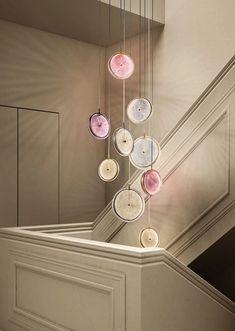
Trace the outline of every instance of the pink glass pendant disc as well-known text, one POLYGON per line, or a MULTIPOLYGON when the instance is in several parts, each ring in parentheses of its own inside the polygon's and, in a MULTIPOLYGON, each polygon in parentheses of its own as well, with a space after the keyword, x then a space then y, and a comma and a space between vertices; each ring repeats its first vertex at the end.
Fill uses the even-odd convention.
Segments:
POLYGON ((160 188, 161 188, 162 182, 161 178, 159 174, 156 170, 152 169, 150 169, 143 173, 141 181, 142 187, 142 188, 144 191, 146 193, 150 195, 154 195, 159 192, 160 188))
POLYGON ((108 68, 110 72, 116 79, 120 79, 123 80, 128 78, 133 74, 134 70, 134 63, 133 61, 128 55, 119 53, 114 55, 109 59, 108 66, 108 68))
POLYGON ((110 124, 108 120, 103 114, 99 113, 94 113, 90 116, 89 121, 89 128, 91 133, 95 138, 100 139, 106 139, 108 136, 110 132, 110 124))

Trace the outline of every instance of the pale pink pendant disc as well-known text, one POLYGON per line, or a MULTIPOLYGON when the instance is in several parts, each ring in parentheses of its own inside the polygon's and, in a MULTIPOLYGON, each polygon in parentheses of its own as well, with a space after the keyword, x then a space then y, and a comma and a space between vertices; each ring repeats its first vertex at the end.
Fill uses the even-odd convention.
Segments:
POLYGON ((108 68, 110 72, 116 79, 120 79, 123 80, 128 78, 133 74, 134 70, 134 63, 133 61, 128 55, 119 53, 114 55, 109 59, 108 66, 108 68))
POLYGON ((146 193, 150 195, 154 195, 159 192, 160 188, 161 188, 162 182, 161 178, 159 174, 156 170, 152 169, 150 169, 143 173, 141 181, 142 187, 142 188, 144 191, 146 193))
POLYGON ((106 139, 108 136, 110 132, 110 125, 109 121, 106 117, 106 116, 102 114, 97 112, 92 114, 89 119, 89 129, 91 133, 95 138, 100 139, 106 139))

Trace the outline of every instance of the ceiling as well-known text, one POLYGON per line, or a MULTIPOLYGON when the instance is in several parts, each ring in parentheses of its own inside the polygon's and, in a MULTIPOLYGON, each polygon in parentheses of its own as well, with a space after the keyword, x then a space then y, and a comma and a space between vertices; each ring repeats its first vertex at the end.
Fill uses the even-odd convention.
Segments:
MULTIPOLYGON (((49 32, 86 42, 106 46, 116 43, 122 40, 121 21, 121 10, 113 6, 110 7, 111 27, 111 32, 109 36, 109 5, 100 3, 96 0, 48 0, 44 1, 40 0, 0 0, 0 19, 8 21, 49 32)), ((139 34, 140 20, 138 15, 126 11, 126 38, 139 34)), ((147 27, 146 19, 142 17, 141 31, 145 31, 147 27)), ((159 27, 161 25, 155 21, 151 21, 151 28, 159 27)))

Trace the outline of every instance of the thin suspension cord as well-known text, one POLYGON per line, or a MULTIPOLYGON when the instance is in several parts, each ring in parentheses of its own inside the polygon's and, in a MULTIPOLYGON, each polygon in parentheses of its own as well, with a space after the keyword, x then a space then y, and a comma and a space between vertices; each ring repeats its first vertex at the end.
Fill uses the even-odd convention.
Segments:
MULTIPOLYGON (((149 98, 153 99, 152 98, 153 94, 153 79, 151 83, 151 69, 153 71, 153 67, 151 68, 152 63, 151 60, 151 38, 150 21, 150 17, 148 17, 148 32, 147 30, 148 38, 148 75, 149 93, 149 98), (152 92, 152 97, 151 94, 151 90, 152 92)), ((148 227, 151 228, 151 196, 149 196, 148 203, 148 227)), ((151 137, 151 170, 153 167, 153 141, 151 137)), ((149 136, 151 136, 151 123, 149 120, 149 126, 148 130, 149 132, 149 136)), ((153 14, 153 0, 152 1, 152 16, 153 14)), ((153 78, 153 74, 152 75, 152 80, 153 78)))
POLYGON ((125 53, 126 43, 125 36, 126 38, 126 24, 125 9, 125 0, 123 0, 123 7, 122 9, 123 13, 122 18, 123 16, 123 53, 125 53))
MULTIPOLYGON (((144 41, 144 51, 143 49, 144 57, 144 61, 143 59, 144 65, 144 96, 146 99, 146 70, 147 72, 146 67, 146 40, 148 43, 148 39, 146 37, 146 33, 145 30, 143 35, 144 41)), ((146 22, 146 0, 144 0, 144 28, 146 25, 145 20, 146 22)), ((146 137, 147 133, 147 124, 145 121, 144 126, 144 137, 146 137)), ((147 64, 148 66, 148 63, 147 64)))
POLYGON ((98 108, 99 114, 101 111, 101 49, 102 51, 101 42, 101 0, 99 0, 98 10, 99 22, 99 57, 98 74, 98 108))
POLYGON ((145 30, 146 22, 145 24, 146 14, 146 0, 144 0, 144 8, 143 13, 144 21, 143 25, 144 24, 143 41, 143 69, 144 73, 143 78, 143 95, 146 96, 146 35, 145 30))
MULTIPOLYGON (((148 53, 148 61, 147 59, 148 65, 148 97, 151 102, 152 100, 151 91, 153 91, 153 85, 151 81, 151 69, 153 73, 153 70, 151 60, 151 26, 150 17, 148 17, 147 24, 147 37, 148 41, 147 45, 148 45, 147 49, 148 53)), ((151 121, 149 121, 148 124, 148 131, 149 137, 151 134, 151 121)), ((152 152, 152 146, 151 148, 151 154, 152 152)), ((152 159, 152 154, 151 157, 152 159)), ((151 167, 152 169, 152 164, 151 167)))
POLYGON ((149 97, 150 101, 152 99, 151 96, 151 33, 150 26, 151 28, 150 23, 150 18, 148 18, 148 43, 147 41, 148 47, 148 80, 149 90, 148 88, 149 92, 147 93, 149 93, 149 97))
MULTIPOLYGON (((122 84, 123 101, 123 128, 125 128, 126 120, 126 116, 125 116, 126 111, 125 107, 126 97, 126 84, 125 79, 123 79, 122 84)), ((125 54, 125 0, 123 2, 124 9, 122 6, 122 11, 123 27, 123 51, 125 54)))
POLYGON ((126 117, 125 114, 125 91, 126 93, 125 89, 126 91, 125 87, 126 83, 125 85, 125 78, 122 82, 122 87, 123 87, 122 91, 123 95, 123 120, 122 118, 123 122, 123 128, 125 128, 126 117))
MULTIPOLYGON (((131 176, 131 172, 130 159, 128 156, 128 189, 130 189, 131 183, 130 185, 131 176)), ((130 55, 132 58, 132 38, 130 38, 130 55)), ((130 0, 130 12, 132 12, 132 0, 130 0)), ((130 120, 128 120, 128 129, 130 132, 130 120)))
POLYGON ((141 83, 141 68, 142 70, 141 62, 142 58, 141 60, 141 24, 142 26, 141 17, 142 11, 141 4, 142 0, 139 0, 139 96, 140 98, 142 93, 141 88, 142 88, 141 83))
MULTIPOLYGON (((130 57, 132 57, 132 38, 129 38, 130 42, 130 57)), ((132 0, 130 0, 130 8, 129 9, 131 14, 132 10, 132 0)))
MULTIPOLYGON (((154 49, 153 47, 154 43, 153 32, 151 35, 151 40, 152 42, 151 47, 152 63, 151 62, 152 70, 152 96, 151 94, 152 102, 152 108, 154 104, 154 72, 153 74, 154 68, 154 49)), ((152 21, 153 19, 154 5, 153 0, 152 1, 152 21)))
MULTIPOLYGON (((108 118, 111 123, 111 98, 110 93, 111 95, 111 82, 110 75, 108 75, 108 118)), ((108 34, 109 43, 110 45, 111 33, 111 0, 109 0, 109 24, 108 22, 109 26, 108 34)), ((111 138, 109 134, 108 139, 107 157, 110 160, 111 138)))
MULTIPOLYGON (((122 39, 123 29, 123 20, 122 5, 122 0, 119 1, 120 11, 120 40, 122 39)), ((123 53, 123 42, 120 42, 120 53, 123 53)))
POLYGON ((148 206, 147 221, 147 227, 150 228, 151 228, 151 196, 149 196, 148 202, 148 206))

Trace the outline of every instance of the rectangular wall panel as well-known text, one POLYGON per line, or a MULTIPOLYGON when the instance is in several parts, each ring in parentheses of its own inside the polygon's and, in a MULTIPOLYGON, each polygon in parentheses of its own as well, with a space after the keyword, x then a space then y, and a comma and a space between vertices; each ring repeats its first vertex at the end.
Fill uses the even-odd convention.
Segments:
POLYGON ((58 205, 59 207, 58 195, 58 114, 20 109, 19 112, 19 207, 18 214, 20 226, 33 225, 53 224, 58 222, 58 205))
POLYGON ((4 227, 15 226, 17 225, 17 110, 15 109, 0 107, 0 227, 4 227))

